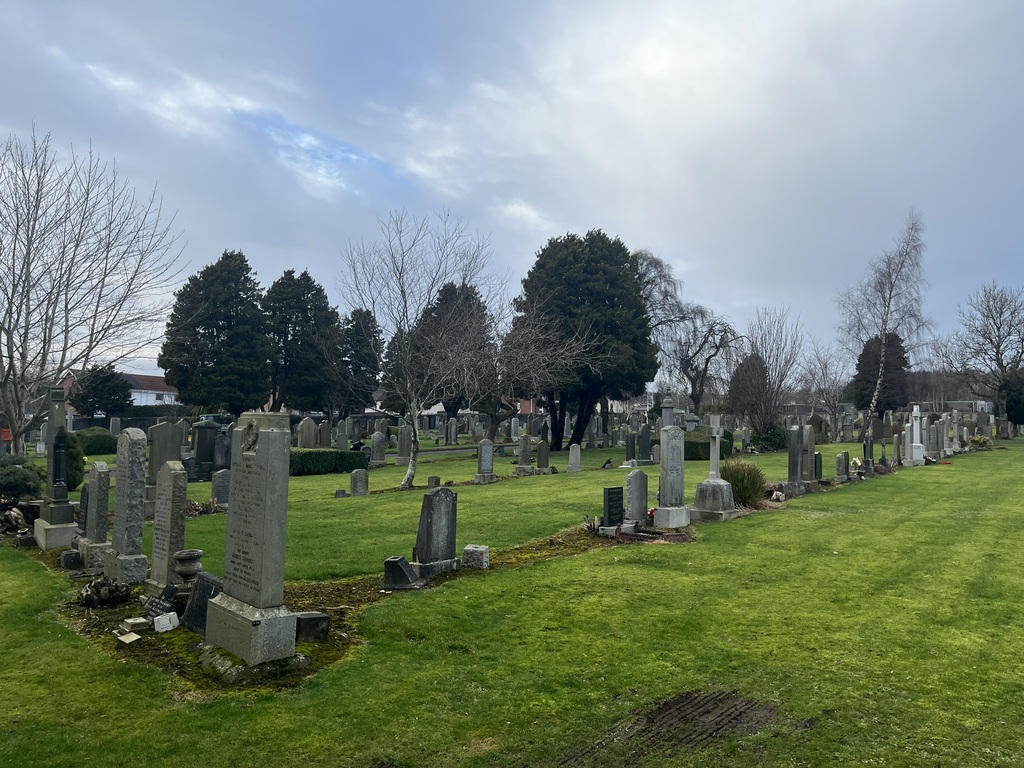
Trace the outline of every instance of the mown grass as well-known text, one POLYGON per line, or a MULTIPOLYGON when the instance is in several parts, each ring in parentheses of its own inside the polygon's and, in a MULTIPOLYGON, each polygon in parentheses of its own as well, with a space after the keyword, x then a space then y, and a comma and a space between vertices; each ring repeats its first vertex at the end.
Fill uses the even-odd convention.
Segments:
MULTIPOLYGON (((729 689, 780 708, 776 721, 758 734, 727 738, 700 749, 659 750, 632 764, 651 766, 813 766, 832 765, 979 766, 1024 764, 1024 696, 1018 661, 1024 649, 1024 520, 1018 511, 1024 444, 1009 444, 1009 450, 958 457, 951 464, 919 468, 791 501, 787 509, 760 512, 726 524, 698 526, 696 544, 618 546, 487 573, 470 573, 427 592, 397 594, 366 609, 358 626, 363 645, 297 689, 273 693, 227 693, 208 699, 159 671, 126 663, 66 628, 53 609, 72 590, 67 581, 17 550, 0 546, 0 712, 0 765, 161 765, 551 766, 638 711, 680 691, 729 689)), ((331 573, 380 573, 382 554, 406 554, 413 543, 421 493, 381 493, 366 499, 332 499, 338 479, 292 478, 287 578, 320 579, 331 573)), ((557 531, 600 509, 600 487, 624 482, 626 469, 503 481, 483 488, 459 486, 459 545, 471 541, 503 547, 557 531)), ((189 520, 188 544, 223 548, 223 516, 189 520)), ((755 457, 771 480, 785 476, 784 455, 755 457)), ((627 748, 615 745, 591 759, 593 765, 622 765, 627 748)), ((707 470, 688 464, 687 499, 707 470)), ((463 471, 452 461, 452 480, 463 471)))

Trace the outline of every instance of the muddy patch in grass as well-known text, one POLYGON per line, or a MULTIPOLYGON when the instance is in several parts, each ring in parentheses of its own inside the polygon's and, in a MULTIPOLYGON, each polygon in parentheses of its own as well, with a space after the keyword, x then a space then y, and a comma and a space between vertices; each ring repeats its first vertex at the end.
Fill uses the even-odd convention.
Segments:
POLYGON ((664 701, 649 711, 616 725, 600 740, 566 756, 557 765, 569 768, 598 765, 621 765, 655 754, 663 754, 686 748, 695 748, 732 735, 751 735, 770 723, 778 715, 775 707, 740 697, 736 692, 712 692, 690 691, 664 701))

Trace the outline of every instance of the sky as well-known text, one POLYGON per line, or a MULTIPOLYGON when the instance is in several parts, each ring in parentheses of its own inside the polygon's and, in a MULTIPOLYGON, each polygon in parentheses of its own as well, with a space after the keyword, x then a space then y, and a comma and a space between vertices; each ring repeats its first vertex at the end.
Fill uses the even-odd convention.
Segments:
POLYGON ((94 148, 143 192, 157 186, 181 236, 183 276, 195 273, 228 249, 243 250, 265 288, 289 268, 308 270, 344 312, 338 287, 346 243, 377 238, 380 219, 399 209, 420 217, 446 209, 489 238, 495 271, 510 276, 512 295, 549 238, 598 228, 666 261, 682 281, 684 298, 704 304, 742 328, 758 306, 784 306, 814 335, 829 341, 837 332, 836 292, 861 278, 868 263, 893 244, 911 207, 921 212, 925 226, 925 308, 940 334, 958 329, 957 308, 985 283, 1024 286, 1024 260, 1018 258, 1024 161, 1021 127, 1024 110, 1024 4, 1013 2, 765 1, 667 2, 413 0, 269 2, 258 0, 81 3, 0 0, 0 62, 7 73, 0 105, 0 133, 25 137, 48 133, 61 152, 94 148))

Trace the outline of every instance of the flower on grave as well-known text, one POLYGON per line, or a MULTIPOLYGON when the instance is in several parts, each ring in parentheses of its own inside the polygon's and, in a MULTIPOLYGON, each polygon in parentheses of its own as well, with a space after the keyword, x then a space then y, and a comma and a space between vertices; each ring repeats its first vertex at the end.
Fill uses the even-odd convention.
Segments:
POLYGON ((651 508, 648 513, 648 516, 651 521, 653 521, 655 514, 656 509, 655 508, 651 508))

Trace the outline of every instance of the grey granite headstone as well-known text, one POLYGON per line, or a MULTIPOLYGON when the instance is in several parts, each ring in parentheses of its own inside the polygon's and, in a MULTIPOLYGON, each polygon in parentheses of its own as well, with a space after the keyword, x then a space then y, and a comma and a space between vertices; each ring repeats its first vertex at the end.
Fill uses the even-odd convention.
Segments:
POLYGON ((329 448, 333 447, 332 438, 332 431, 330 421, 325 419, 318 426, 318 447, 323 448, 329 448))
POLYGON ((440 573, 455 570, 459 567, 459 562, 455 555, 455 547, 457 520, 457 494, 449 489, 444 487, 433 489, 424 495, 415 547, 413 553, 412 567, 420 578, 429 579, 440 573))
POLYGON ((356 469, 351 472, 350 479, 350 492, 352 496, 365 496, 369 495, 368 471, 365 469, 356 469))
POLYGON ((163 422, 147 429, 148 450, 148 457, 146 481, 146 493, 145 516, 148 521, 154 518, 157 477, 160 470, 166 462, 175 461, 180 463, 182 438, 180 423, 163 422))
POLYGON ((636 435, 630 432, 625 435, 625 462, 627 463, 636 459, 636 435))
POLYGON ((677 425, 661 429, 661 444, 663 448, 659 487, 659 503, 655 513, 654 526, 661 528, 676 528, 688 525, 690 521, 689 511, 684 504, 685 479, 684 454, 685 431, 677 425))
POLYGON ((568 461, 567 472, 581 472, 581 466, 580 445, 574 443, 569 446, 569 457, 568 461))
POLYGON ((214 452, 213 467, 214 473, 230 469, 231 447, 231 440, 230 433, 221 432, 217 434, 214 443, 214 452))
POLYGON ((648 507, 648 476, 643 470, 635 469, 628 473, 626 484, 626 498, 625 519, 645 524, 649 522, 648 507))
POLYGON ((412 446, 413 430, 411 426, 406 425, 399 428, 396 465, 406 466, 410 463, 412 452, 412 446))
POLYGON ((550 449, 548 443, 542 440, 537 447, 537 461, 536 468, 537 474, 550 474, 550 449))
POLYGON ((115 437, 119 435, 121 430, 121 418, 116 416, 110 418, 109 426, 109 430, 115 437))
POLYGON ((230 505, 227 517, 227 542, 224 566, 224 591, 208 603, 207 640, 253 665, 294 655, 296 618, 283 605, 289 471, 290 438, 289 416, 282 413, 245 413, 233 434, 230 505))
POLYGON ((148 559, 142 552, 142 547, 146 483, 146 457, 147 435, 137 428, 126 428, 119 436, 117 449, 114 524, 111 550, 107 552, 104 567, 104 575, 113 580, 134 584, 143 582, 146 578, 148 569, 148 559))
POLYGON ((174 571, 173 553, 184 549, 187 499, 187 475, 180 461, 165 462, 158 474, 157 479, 153 535, 153 549, 150 578, 146 582, 145 592, 150 595, 159 594, 166 586, 181 584, 181 579, 174 571))
POLYGON ((485 438, 480 441, 478 445, 478 469, 474 479, 475 484, 486 484, 495 482, 496 478, 493 465, 494 447, 492 441, 485 438))
POLYGON ((231 469, 221 469, 213 473, 212 478, 212 501, 219 506, 229 506, 230 502, 230 491, 231 469))
POLYGON ((385 446, 386 438, 383 432, 376 432, 372 435, 371 442, 371 451, 368 468, 373 469, 386 466, 385 451, 385 446))
POLYGON ((318 436, 317 426, 313 419, 307 416, 302 419, 297 426, 297 448, 317 448, 318 436))

